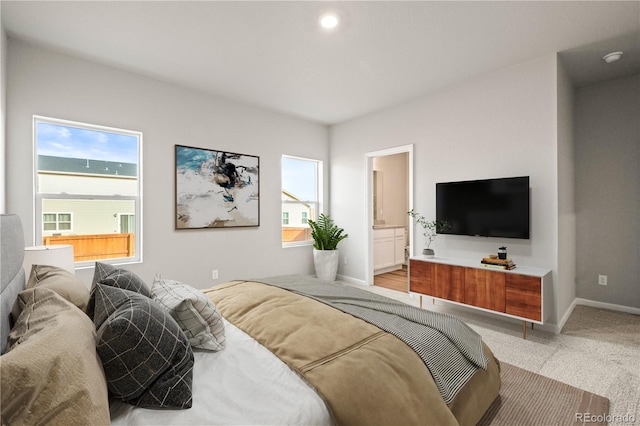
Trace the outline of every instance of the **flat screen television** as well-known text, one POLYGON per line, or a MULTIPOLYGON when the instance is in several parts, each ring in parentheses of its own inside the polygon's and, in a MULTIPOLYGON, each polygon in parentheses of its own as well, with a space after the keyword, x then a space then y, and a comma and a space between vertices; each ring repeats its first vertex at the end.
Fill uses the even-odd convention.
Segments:
POLYGON ((530 209, 529 176, 440 183, 436 183, 436 221, 447 221, 450 227, 437 233, 445 234, 524 239, 530 239, 530 209))

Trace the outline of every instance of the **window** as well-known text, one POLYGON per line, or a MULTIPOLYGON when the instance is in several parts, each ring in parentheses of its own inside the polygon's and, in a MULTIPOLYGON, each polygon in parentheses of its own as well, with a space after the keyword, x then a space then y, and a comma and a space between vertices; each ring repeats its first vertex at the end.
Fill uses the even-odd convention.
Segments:
POLYGON ((119 233, 135 233, 135 215, 131 214, 119 214, 119 221, 118 219, 119 227, 119 233))
POLYGON ((142 237, 140 219, 142 210, 141 183, 142 134, 138 132, 35 116, 34 121, 34 155, 36 191, 35 197, 36 245, 73 244, 75 260, 78 267, 93 265, 94 261, 119 262, 142 261, 142 237))
POLYGON ((72 231, 72 213, 43 213, 43 232, 50 231, 72 231))
POLYGON ((282 240, 283 246, 292 246, 312 243, 311 230, 308 224, 308 220, 316 220, 317 216, 321 210, 322 190, 322 161, 286 156, 282 156, 282 240), (299 217, 300 221, 296 223, 299 217))

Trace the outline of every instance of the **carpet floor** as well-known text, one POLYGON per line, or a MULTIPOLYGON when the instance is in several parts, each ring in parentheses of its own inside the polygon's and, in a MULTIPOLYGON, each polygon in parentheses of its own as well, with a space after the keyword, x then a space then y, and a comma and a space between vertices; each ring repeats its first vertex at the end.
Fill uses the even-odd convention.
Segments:
POLYGON ((505 362, 501 362, 501 374, 502 384, 500 394, 479 422, 477 426, 510 426, 514 425, 525 426, 548 425, 578 425, 586 423, 593 425, 607 425, 606 418, 609 413, 609 403, 608 399, 532 372, 514 366, 505 362))
MULTIPOLYGON (((432 303, 432 298, 423 297, 423 308, 456 315, 479 333, 500 361, 507 363, 609 399, 609 425, 640 425, 640 316, 579 305, 574 310, 560 334, 556 334, 536 328, 527 330, 527 340, 523 339, 521 322, 441 302, 432 303)), ((418 307, 419 297, 379 287, 355 285, 418 307)), ((552 424, 566 424, 561 419, 552 424)))

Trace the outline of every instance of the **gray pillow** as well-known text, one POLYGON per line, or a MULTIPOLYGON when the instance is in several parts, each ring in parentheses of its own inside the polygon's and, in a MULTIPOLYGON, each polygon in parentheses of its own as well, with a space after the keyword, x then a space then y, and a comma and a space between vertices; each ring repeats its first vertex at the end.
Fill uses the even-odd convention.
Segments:
POLYGON ((151 298, 151 293, 149 288, 143 280, 134 273, 128 270, 116 267, 116 266, 100 262, 96 262, 92 284, 92 288, 98 283, 100 283, 121 288, 139 293, 151 298))
POLYGON ((96 286, 99 283, 139 293, 147 297, 151 298, 152 296, 149 288, 142 279, 132 272, 106 263, 96 262, 89 301, 86 310, 88 316, 93 319, 94 313, 95 298, 94 294, 96 286))
POLYGON ((194 359, 191 347, 185 335, 173 318, 156 302, 147 297, 131 291, 98 283, 94 289, 95 299, 94 321, 97 331, 97 350, 103 364, 109 390, 113 396, 133 405, 151 408, 190 408, 192 404, 192 380, 194 359))

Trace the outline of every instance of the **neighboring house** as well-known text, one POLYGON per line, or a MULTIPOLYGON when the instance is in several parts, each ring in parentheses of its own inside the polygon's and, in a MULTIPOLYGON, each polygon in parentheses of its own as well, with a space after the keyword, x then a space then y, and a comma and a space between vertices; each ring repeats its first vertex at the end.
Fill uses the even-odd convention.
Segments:
POLYGON ((310 228, 308 223, 308 219, 315 220, 316 213, 310 204, 303 202, 300 198, 289 192, 283 189, 282 194, 282 242, 305 241, 311 239, 310 228))
MULTIPOLYGON (((38 186, 42 194, 66 193, 75 194, 83 193, 81 188, 91 187, 93 191, 103 195, 136 195, 137 177, 137 164, 39 155, 38 160, 38 186)), ((42 204, 43 224, 42 237, 63 235, 108 234, 134 232, 135 210, 135 203, 129 200, 96 200, 48 199, 44 197, 42 204)))

